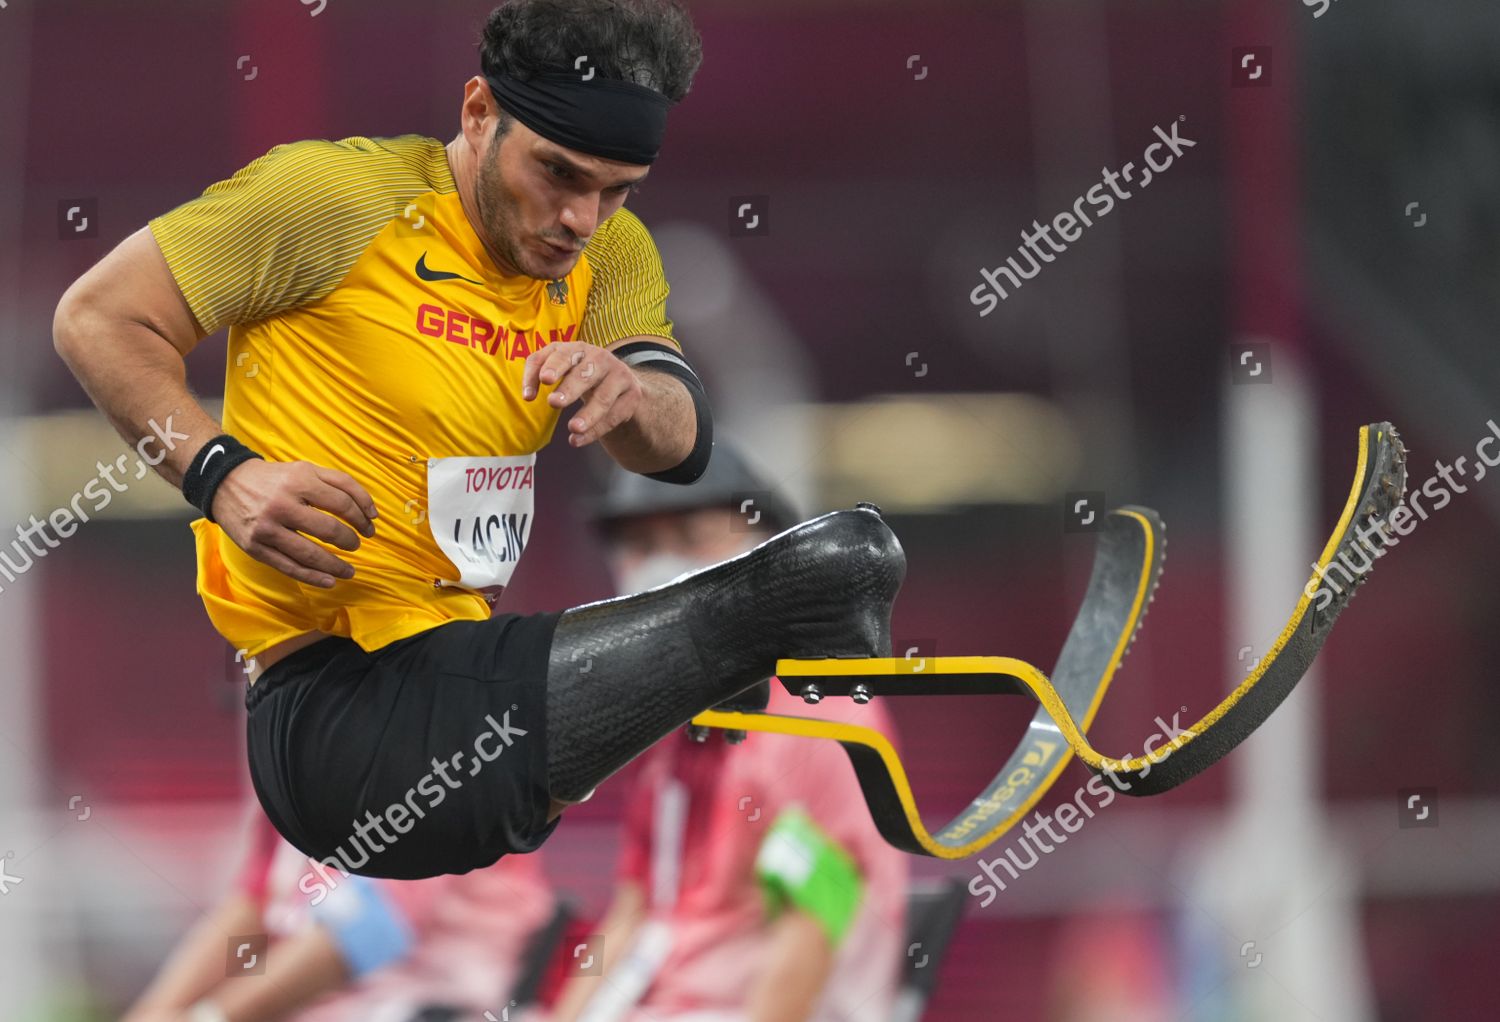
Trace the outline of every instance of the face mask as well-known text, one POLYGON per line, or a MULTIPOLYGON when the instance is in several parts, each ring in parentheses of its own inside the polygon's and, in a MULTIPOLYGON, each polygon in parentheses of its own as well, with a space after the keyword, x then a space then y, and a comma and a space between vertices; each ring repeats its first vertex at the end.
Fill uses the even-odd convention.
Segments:
POLYGON ((708 566, 713 563, 680 554, 670 553, 652 554, 618 575, 616 581, 619 595, 628 595, 671 582, 683 575, 708 566))

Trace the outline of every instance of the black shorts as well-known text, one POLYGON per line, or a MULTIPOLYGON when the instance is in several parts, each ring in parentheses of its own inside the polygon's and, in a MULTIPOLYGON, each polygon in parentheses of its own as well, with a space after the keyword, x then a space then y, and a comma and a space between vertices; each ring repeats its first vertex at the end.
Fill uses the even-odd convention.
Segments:
POLYGON ((278 831, 304 854, 350 873, 394 879, 413 879, 486 867, 506 854, 532 852, 549 837, 559 821, 548 822, 546 677, 553 632, 561 612, 530 615, 499 615, 487 621, 453 621, 367 653, 350 639, 334 636, 300 649, 268 668, 246 694, 250 778, 261 804, 278 831))

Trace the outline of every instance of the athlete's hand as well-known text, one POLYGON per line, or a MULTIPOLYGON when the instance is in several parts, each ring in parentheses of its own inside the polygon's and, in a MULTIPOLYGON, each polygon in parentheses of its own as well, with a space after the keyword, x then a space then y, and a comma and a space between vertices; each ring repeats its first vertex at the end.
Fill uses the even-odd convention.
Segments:
POLYGON ((528 401, 535 400, 540 385, 557 385, 547 399, 551 407, 561 409, 586 397, 585 405, 568 421, 569 445, 583 447, 599 439, 634 416, 642 401, 644 392, 638 375, 613 354, 598 346, 582 342, 560 342, 546 346, 528 356, 523 370, 522 397, 528 401))
POLYGON ((361 542, 355 531, 372 538, 377 512, 370 494, 348 474, 303 462, 271 462, 253 458, 232 469, 215 492, 212 509, 215 521, 244 552, 299 582, 330 589, 337 578, 350 579, 355 573, 350 564, 311 541, 309 535, 344 550, 357 550, 361 542))

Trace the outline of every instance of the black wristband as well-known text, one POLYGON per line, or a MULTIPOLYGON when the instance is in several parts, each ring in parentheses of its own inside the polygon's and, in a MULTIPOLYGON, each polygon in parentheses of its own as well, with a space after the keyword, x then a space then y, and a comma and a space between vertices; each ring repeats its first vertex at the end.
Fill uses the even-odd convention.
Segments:
POLYGON ((182 491, 187 501, 195 507, 211 522, 215 521, 212 512, 213 499, 219 486, 233 469, 248 460, 263 457, 228 434, 222 434, 210 440, 195 455, 183 478, 182 491))
POLYGON ((646 474, 647 478, 663 482, 681 485, 691 484, 699 479, 707 468, 713 449, 713 421, 711 407, 700 380, 685 363, 680 365, 658 360, 644 367, 674 376, 685 384, 694 406, 696 425, 695 444, 685 459, 677 465, 665 470, 646 474))
POLYGON ((694 406, 696 430, 694 446, 686 458, 677 465, 665 470, 645 474, 647 478, 672 484, 687 485, 699 479, 708 466, 713 448, 713 423, 711 407, 701 381, 676 348, 659 341, 639 340, 622 345, 612 352, 625 364, 634 368, 663 372, 679 379, 686 385, 694 406))

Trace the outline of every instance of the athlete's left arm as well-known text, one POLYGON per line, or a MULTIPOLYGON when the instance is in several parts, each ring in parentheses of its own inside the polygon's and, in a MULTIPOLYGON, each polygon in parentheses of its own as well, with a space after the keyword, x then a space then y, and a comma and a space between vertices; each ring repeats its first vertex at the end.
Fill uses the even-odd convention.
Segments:
MULTIPOLYGON (((706 396, 692 369, 656 337, 631 337, 613 343, 605 350, 624 361, 640 383, 642 395, 632 416, 623 419, 615 429, 600 438, 605 450, 624 468, 647 474, 669 471, 691 460, 696 448, 711 442, 711 422, 708 417, 706 396), (709 438, 701 436, 709 430, 709 438)), ((580 413, 586 426, 591 409, 586 406, 580 413)))
POLYGON ((544 346, 527 359, 523 381, 523 399, 535 400, 540 385, 556 385, 548 404, 560 410, 581 399, 585 402, 568 421, 569 444, 580 448, 597 440, 623 468, 668 482, 691 483, 705 470, 712 445, 712 414, 701 383, 683 356, 665 307, 669 290, 658 251, 646 228, 631 211, 621 208, 603 222, 584 249, 591 272, 587 302, 577 341, 544 346))
MULTIPOLYGON (((711 428, 701 387, 649 362, 638 365, 627 364, 616 352, 658 348, 663 355, 669 349, 650 338, 624 338, 604 349, 583 342, 563 342, 545 346, 526 360, 522 391, 524 400, 535 400, 539 385, 556 385, 546 399, 551 407, 562 409, 580 400, 585 402, 567 422, 569 445, 581 448, 597 440, 624 469, 643 474, 668 476, 690 464, 697 449, 711 444, 711 428)), ((667 479, 687 483, 697 478, 693 478, 667 479)))

